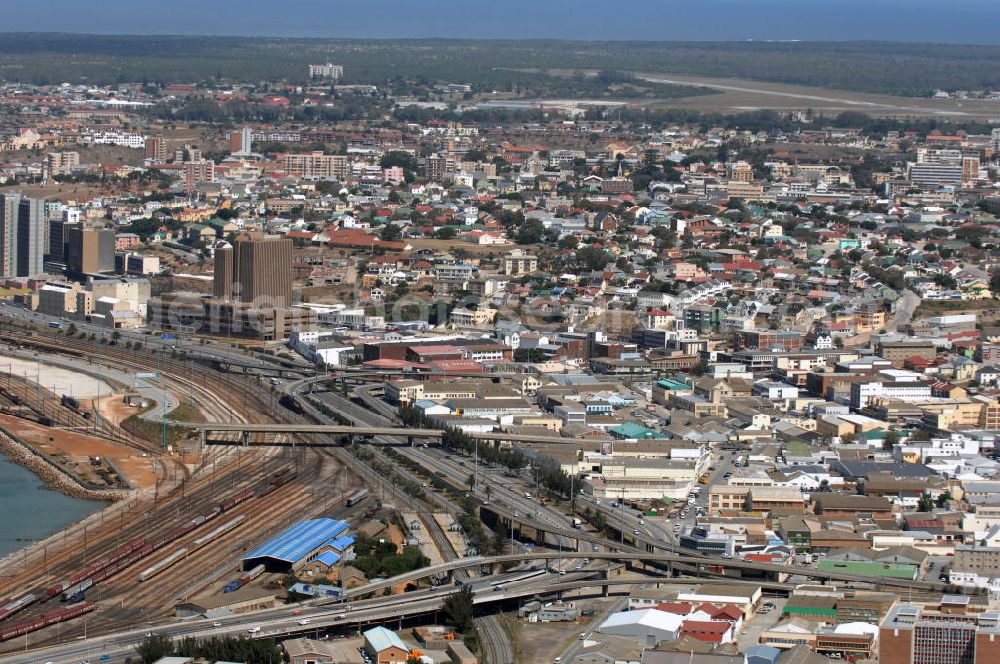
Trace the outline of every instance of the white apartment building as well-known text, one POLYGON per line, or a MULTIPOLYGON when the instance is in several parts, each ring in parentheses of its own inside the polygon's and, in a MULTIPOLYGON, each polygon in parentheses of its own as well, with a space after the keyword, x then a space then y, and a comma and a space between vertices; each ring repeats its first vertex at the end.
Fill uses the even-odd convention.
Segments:
POLYGON ((851 385, 851 408, 857 410, 865 408, 873 397, 882 397, 906 401, 920 399, 926 399, 931 397, 931 388, 929 384, 920 382, 869 382, 867 383, 855 383, 851 385))

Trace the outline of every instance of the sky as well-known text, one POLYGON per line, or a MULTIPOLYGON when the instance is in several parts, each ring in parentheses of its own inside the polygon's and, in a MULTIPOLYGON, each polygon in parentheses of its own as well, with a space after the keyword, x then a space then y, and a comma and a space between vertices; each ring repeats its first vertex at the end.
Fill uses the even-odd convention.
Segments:
POLYGON ((442 37, 469 39, 544 38, 594 40, 872 40, 988 44, 1000 44, 1000 0, 723 0, 406 0, 0 0, 0 31, 75 32, 110 34, 167 34, 355 38, 419 38, 442 37))

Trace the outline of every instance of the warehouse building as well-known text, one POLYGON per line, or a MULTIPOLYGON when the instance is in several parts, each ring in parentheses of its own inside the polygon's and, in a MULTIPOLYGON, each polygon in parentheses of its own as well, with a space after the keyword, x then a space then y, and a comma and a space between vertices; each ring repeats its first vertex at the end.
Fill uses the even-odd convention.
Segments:
POLYGON ((275 607, 278 602, 274 591, 258 588, 242 588, 233 592, 208 596, 195 600, 191 600, 175 605, 175 616, 185 618, 200 616, 206 618, 215 618, 275 607))
POLYGON ((631 637, 650 648, 663 641, 672 641, 678 637, 684 617, 655 609, 640 610, 619 612, 612 614, 598 627, 598 631, 604 634, 610 634, 631 637))
POLYGON ((268 572, 286 573, 298 570, 326 550, 337 550, 338 557, 344 554, 344 547, 348 546, 345 539, 341 539, 348 528, 348 524, 342 521, 326 518, 319 518, 298 522, 261 545, 242 559, 243 570, 249 570, 258 565, 264 565, 268 572))

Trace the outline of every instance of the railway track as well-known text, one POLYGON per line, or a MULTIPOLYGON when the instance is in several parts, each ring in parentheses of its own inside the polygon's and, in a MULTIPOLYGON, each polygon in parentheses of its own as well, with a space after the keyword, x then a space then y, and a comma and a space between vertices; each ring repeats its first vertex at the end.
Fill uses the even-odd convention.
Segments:
MULTIPOLYGON (((488 615, 476 618, 475 622, 480 641, 482 652, 490 664, 514 664, 513 646, 497 615, 488 615)), ((427 532, 443 557, 447 560, 454 560, 462 555, 455 550, 432 514, 428 514, 421 506, 418 512, 423 522, 427 524, 427 532)), ((376 426, 384 425, 386 418, 374 412, 361 413, 352 411, 350 418, 358 423, 376 426)), ((395 492, 395 487, 384 477, 375 472, 364 463, 360 463, 360 468, 369 481, 395 492)), ((436 503, 455 516, 460 512, 457 506, 436 493, 430 493, 436 503)), ((331 405, 356 406, 350 400, 334 395, 331 405)), ((345 464, 349 462, 350 453, 341 447, 334 450, 341 457, 345 464)), ((397 467, 395 471, 404 477, 413 477, 409 470, 397 467)), ((468 573, 463 570, 460 575, 468 579, 468 573)), ((385 457, 379 449, 375 453, 380 457, 385 457)))

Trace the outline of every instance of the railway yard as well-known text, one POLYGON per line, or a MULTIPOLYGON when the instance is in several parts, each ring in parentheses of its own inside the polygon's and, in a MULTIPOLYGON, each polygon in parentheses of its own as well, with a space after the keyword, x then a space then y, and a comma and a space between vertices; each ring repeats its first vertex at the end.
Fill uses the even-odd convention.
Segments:
MULTIPOLYGON (((484 608, 474 620, 482 657, 491 664, 513 664, 519 651, 503 616, 521 600, 553 594, 606 593, 617 587, 725 574, 727 568, 777 572, 766 564, 724 560, 681 550, 667 529, 597 503, 591 506, 608 519, 606 529, 583 526, 563 507, 530 497, 531 478, 433 447, 380 433, 400 424, 395 410, 378 397, 378 385, 367 376, 267 381, 254 371, 234 371, 231 362, 189 359, 101 340, 59 337, 36 327, 0 327, 0 341, 10 351, 54 362, 106 383, 114 398, 128 389, 126 375, 145 375, 161 394, 198 421, 237 424, 335 424, 356 427, 357 437, 319 433, 268 433, 238 442, 239 432, 215 432, 213 444, 199 445, 194 427, 175 443, 126 428, 103 412, 103 402, 90 411, 62 402, 57 390, 45 391, 26 375, 0 377, 0 427, 38 445, 38 431, 57 430, 120 450, 115 468, 125 468, 123 458, 139 458, 152 469, 153 481, 142 482, 137 473, 120 472, 127 495, 85 520, 0 562, 0 653, 19 663, 37 648, 72 661, 94 651, 121 662, 145 634, 212 636, 243 633, 280 638, 314 630, 343 635, 344 629, 436 614, 448 594, 467 584, 484 608), (338 519, 359 531, 374 514, 397 516, 387 538, 401 548, 407 532, 427 559, 426 568, 387 579, 373 579, 338 596, 311 598, 292 612, 278 604, 220 618, 177 617, 180 605, 213 606, 222 598, 284 592, 285 572, 246 562, 248 553, 279 536, 293 520, 338 519), (468 513, 470 500, 501 542, 490 556, 476 549, 457 521, 468 513), (624 576, 610 580, 611 565, 626 561, 633 569, 624 576), (405 591, 409 600, 391 598, 405 591)), ((147 404, 150 425, 184 427, 176 413, 147 404)), ((864 579, 792 567, 805 578, 821 578, 871 586, 864 579)), ((775 596, 789 592, 788 584, 756 582, 775 596)), ((942 584, 912 582, 910 592, 931 592, 942 584)))
MULTIPOLYGON (((59 424, 85 431, 151 460, 157 480, 83 522, 0 562, 0 596, 7 598, 0 610, 0 637, 4 642, 30 632, 34 643, 73 638, 128 623, 154 622, 172 614, 175 602, 198 594, 238 576, 232 559, 282 527, 289 513, 307 514, 313 509, 334 509, 350 482, 332 456, 300 449, 276 448, 235 449, 211 448, 197 460, 189 454, 164 455, 156 444, 126 433, 108 418, 86 418, 72 408, 61 408, 59 424), (329 499, 306 487, 340 485, 340 496, 329 499), (159 571, 139 580, 142 570, 159 571)), ((202 417, 241 422, 267 422, 274 403, 250 382, 201 366, 110 345, 102 348, 87 340, 46 338, 39 332, 7 328, 0 339, 13 347, 72 357, 98 357, 103 370, 160 371, 163 391, 193 396, 202 417)), ((30 411, 22 416, 53 419, 59 401, 53 392, 35 400, 34 389, 23 390, 20 399, 12 382, 0 387, 1 405, 30 411)), ((8 417, 6 426, 18 426, 8 417)))

